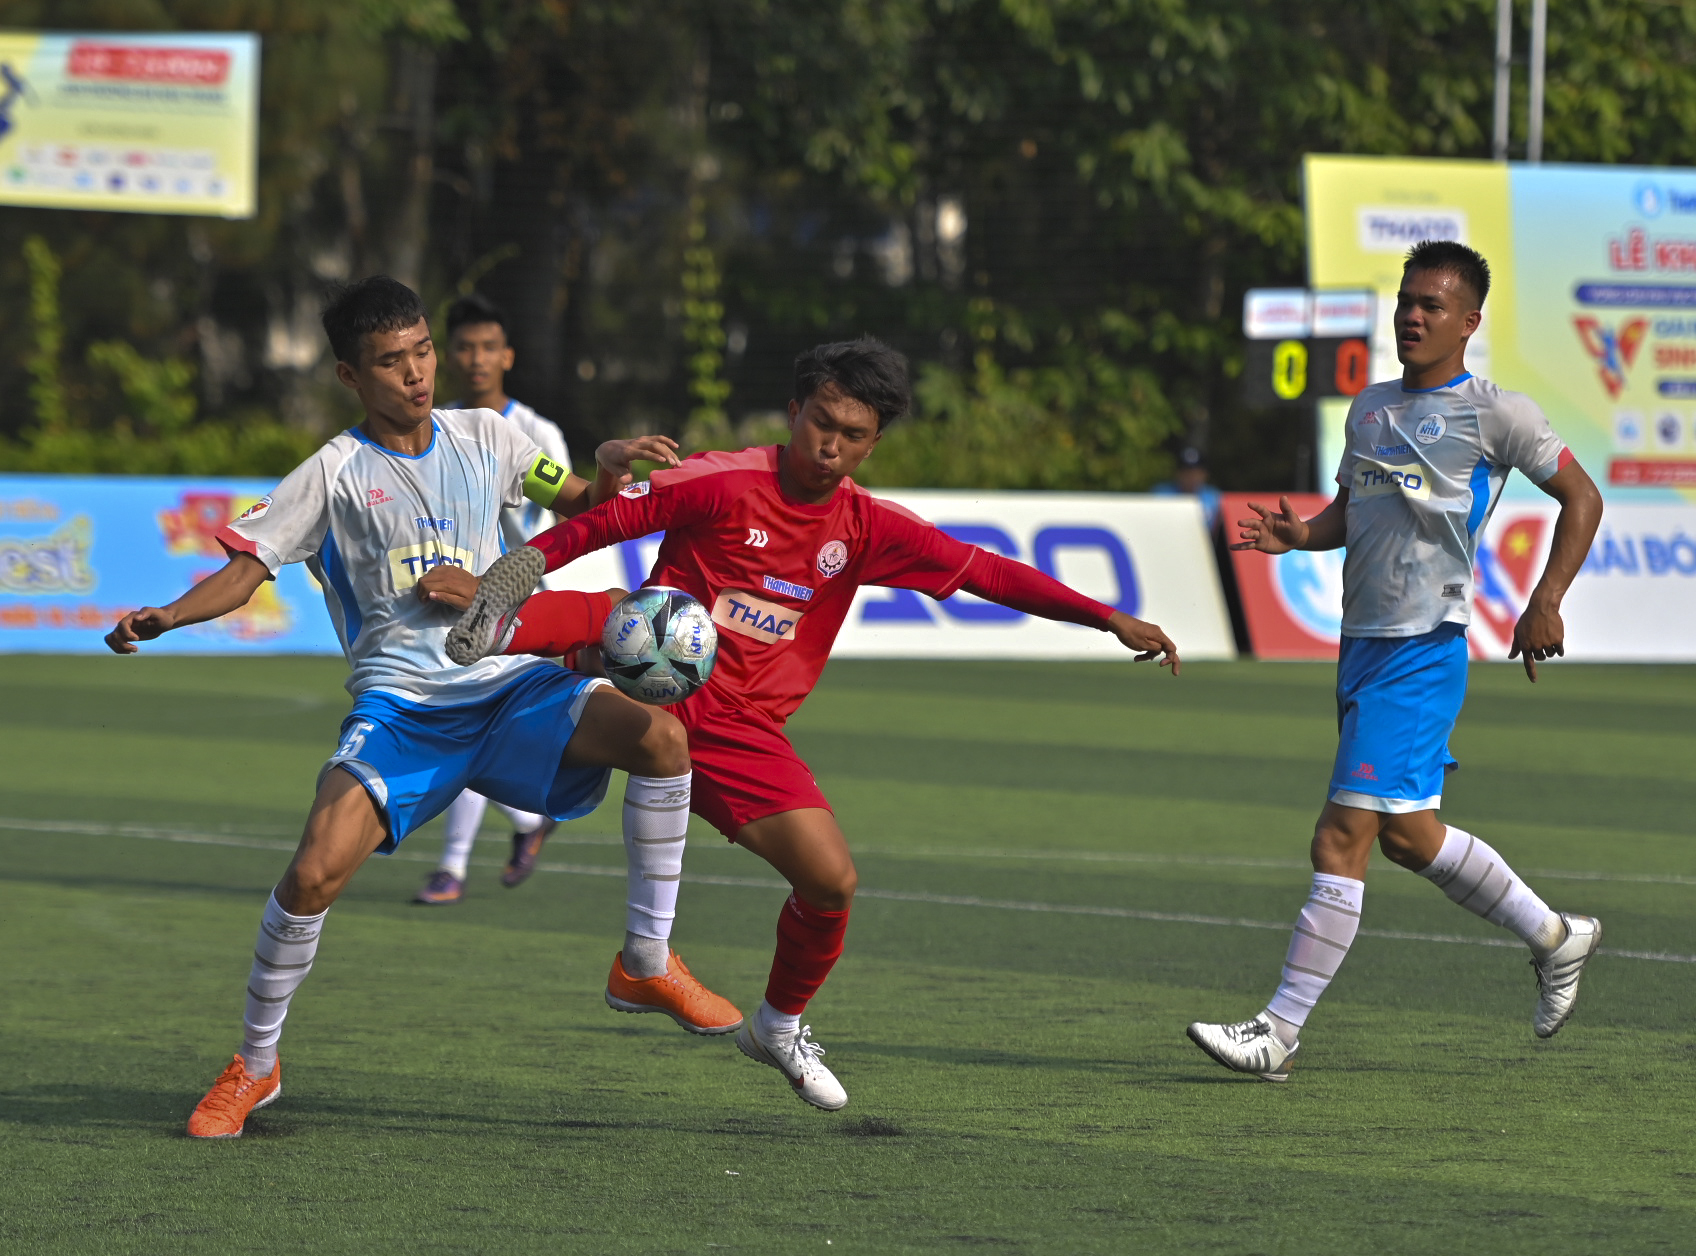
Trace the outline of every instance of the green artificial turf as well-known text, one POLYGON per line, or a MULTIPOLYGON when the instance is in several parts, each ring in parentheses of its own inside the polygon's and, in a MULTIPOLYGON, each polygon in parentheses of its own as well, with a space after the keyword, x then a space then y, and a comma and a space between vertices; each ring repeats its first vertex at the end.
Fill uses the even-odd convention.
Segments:
MULTIPOLYGON (((1335 746, 1329 668, 1297 665, 1191 665, 1178 680, 1130 666, 839 662, 791 727, 856 845, 863 887, 844 959, 807 1016, 853 1098, 839 1115, 805 1109, 776 1074, 656 1017, 618 1016, 600 1001, 623 921, 616 807, 560 831, 532 882, 508 892, 495 879, 505 838, 491 815, 466 902, 441 910, 406 903, 440 848, 437 825, 367 866, 335 909, 283 1040, 285 1095, 233 1143, 191 1143, 182 1122, 236 1045, 253 933, 347 705, 336 661, 9 657, 0 670, 0 1250, 26 1252, 780 1252, 1636 1253, 1690 1251, 1696 1214, 1695 964, 1603 954, 1592 965, 1576 1020, 1546 1044, 1529 1032, 1535 986, 1521 950, 1377 936, 1396 931, 1478 940, 1502 937, 1415 876, 1374 863, 1362 937, 1309 1027, 1295 1078, 1282 1088, 1225 1073, 1183 1039, 1187 1021, 1252 1015, 1270 994, 1307 880, 1305 851, 1335 746)), ((1555 905, 1601 915, 1614 951, 1696 956, 1696 669, 1556 666, 1532 689, 1516 667, 1475 668, 1445 814, 1502 849, 1555 905)), ((696 824, 675 942, 699 976, 747 1009, 759 1001, 781 894, 768 867, 696 824)))

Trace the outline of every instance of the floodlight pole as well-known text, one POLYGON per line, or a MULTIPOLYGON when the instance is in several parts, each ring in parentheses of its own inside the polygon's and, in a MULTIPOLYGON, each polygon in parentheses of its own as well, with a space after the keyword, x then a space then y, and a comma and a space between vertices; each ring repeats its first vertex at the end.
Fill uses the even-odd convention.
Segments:
POLYGON ((1531 33, 1529 111, 1527 153, 1527 162, 1540 163, 1542 159, 1545 86, 1546 35, 1547 31, 1547 0, 1533 0, 1533 16, 1531 33))
POLYGON ((1497 33, 1495 67, 1494 122, 1492 155, 1495 161, 1504 161, 1508 158, 1513 13, 1512 0, 1497 0, 1497 33))

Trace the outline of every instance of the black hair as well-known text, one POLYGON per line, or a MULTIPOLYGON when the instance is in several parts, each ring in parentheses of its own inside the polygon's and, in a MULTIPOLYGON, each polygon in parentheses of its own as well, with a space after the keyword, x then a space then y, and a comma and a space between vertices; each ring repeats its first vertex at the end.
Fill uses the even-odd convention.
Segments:
POLYGON ((447 313, 446 324, 447 333, 450 337, 462 326, 484 323, 493 323, 500 326, 504 335, 507 331, 506 321, 502 309, 480 293, 472 292, 458 298, 451 304, 447 313))
POLYGON ((833 385, 847 396, 868 406, 877 413, 879 431, 908 412, 912 402, 907 359, 901 353, 873 337, 862 336, 855 340, 819 345, 801 354, 795 361, 794 400, 803 406, 807 399, 826 385, 833 385))
POLYGON ((1453 273, 1474 292, 1479 309, 1483 305, 1491 284, 1490 268, 1484 257, 1473 249, 1457 241, 1441 240, 1426 240, 1415 245, 1408 251, 1403 272, 1417 270, 1439 270, 1453 273))
POLYGON ((337 359, 355 367, 359 365, 363 336, 406 329, 427 318, 426 308, 418 294, 405 285, 385 275, 377 275, 334 288, 320 318, 337 359))

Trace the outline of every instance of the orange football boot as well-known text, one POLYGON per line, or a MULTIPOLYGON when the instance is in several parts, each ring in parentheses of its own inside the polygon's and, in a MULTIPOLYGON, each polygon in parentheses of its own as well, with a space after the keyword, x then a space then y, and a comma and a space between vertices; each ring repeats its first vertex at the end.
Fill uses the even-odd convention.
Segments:
POLYGON ((743 1018, 737 1008, 727 1000, 706 989, 691 973, 674 951, 668 951, 668 970, 665 976, 641 979, 631 977, 622 965, 622 951, 615 956, 607 984, 606 1001, 613 1009, 629 1013, 656 1012, 666 1014, 688 1032, 703 1035, 720 1035, 733 1032, 741 1026, 743 1018))
POLYGON ((241 1056, 237 1054, 193 1112, 188 1122, 187 1133, 194 1138, 238 1138, 242 1136, 245 1121, 250 1113, 271 1103, 281 1095, 280 1078, 280 1060, 267 1078, 252 1078, 247 1073, 241 1056))

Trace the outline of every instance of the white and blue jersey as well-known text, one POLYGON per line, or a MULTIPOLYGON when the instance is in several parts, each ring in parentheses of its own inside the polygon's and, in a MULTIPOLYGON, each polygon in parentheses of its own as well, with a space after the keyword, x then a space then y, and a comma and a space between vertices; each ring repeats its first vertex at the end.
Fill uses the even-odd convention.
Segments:
MULTIPOLYGON (((499 413, 553 461, 568 469, 572 466, 566 441, 560 427, 517 399, 509 398, 507 404, 499 413)), ((501 514, 502 535, 508 549, 516 548, 557 523, 552 513, 533 501, 524 501, 518 506, 505 509, 501 514)), ((461 402, 449 402, 446 409, 460 410, 461 402)))
POLYGON ((589 696, 606 682, 569 672, 540 657, 498 655, 461 668, 444 653, 445 638, 459 611, 418 599, 416 585, 431 568, 448 563, 480 575, 504 551, 500 514, 523 504, 524 478, 542 452, 516 425, 489 409, 431 412, 432 441, 423 453, 408 456, 374 443, 355 429, 334 437, 240 518, 217 534, 226 551, 255 555, 274 574, 284 564, 304 561, 319 583, 352 673, 346 686, 356 699, 325 772, 342 768, 362 782, 385 822, 385 853, 469 788, 512 807, 566 820, 589 813, 605 797, 608 770, 565 766, 562 758, 589 696))
POLYGON ((1428 633, 1443 623, 1469 624, 1476 545, 1512 469, 1540 485, 1571 457, 1534 400, 1465 373, 1434 389, 1406 390, 1399 380, 1375 384, 1360 392, 1351 406, 1347 422, 1347 446, 1335 479, 1348 493, 1342 631, 1345 637, 1409 637, 1428 633))
POLYGON ((1476 545, 1512 469, 1542 485, 1571 457, 1533 400, 1465 373, 1434 389, 1408 390, 1398 381, 1375 384, 1356 396, 1347 421, 1348 443, 1336 479, 1348 492, 1342 621, 1337 690, 1339 741, 1328 797, 1338 804, 1389 813, 1403 813, 1438 808, 1445 774, 1457 766, 1447 743, 1464 701, 1469 670, 1465 627, 1469 624, 1476 545))
POLYGON ((459 668, 444 653, 445 638, 459 611, 418 600, 415 585, 432 567, 446 562, 479 574, 506 550, 499 522, 502 510, 522 506, 524 476, 540 451, 517 427, 491 410, 432 411, 432 442, 422 454, 406 455, 375 444, 355 428, 337 435, 293 471, 274 490, 218 534, 225 550, 254 554, 274 574, 284 564, 304 562, 323 589, 326 605, 352 672, 346 686, 355 697, 375 688, 424 705, 468 702, 486 696, 524 670, 544 663, 530 657, 495 657, 459 668))

